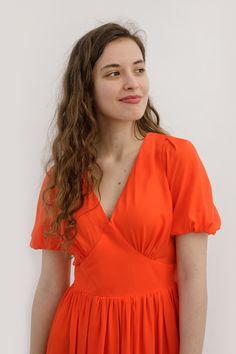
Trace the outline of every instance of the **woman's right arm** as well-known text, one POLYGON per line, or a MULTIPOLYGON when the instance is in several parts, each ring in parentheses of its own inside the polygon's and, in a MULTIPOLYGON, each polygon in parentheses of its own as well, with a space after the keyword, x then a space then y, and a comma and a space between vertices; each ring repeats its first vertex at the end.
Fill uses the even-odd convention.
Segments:
POLYGON ((46 352, 48 337, 54 315, 58 304, 65 291, 70 285, 71 260, 65 260, 62 251, 48 250, 42 249, 42 264, 41 273, 35 293, 32 306, 31 321, 30 350, 30 354, 45 354, 46 352))

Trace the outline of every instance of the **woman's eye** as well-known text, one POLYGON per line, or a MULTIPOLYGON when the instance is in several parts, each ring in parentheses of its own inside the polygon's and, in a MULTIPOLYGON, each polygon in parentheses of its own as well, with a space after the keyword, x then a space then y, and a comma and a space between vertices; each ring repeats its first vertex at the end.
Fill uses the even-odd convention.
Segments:
MULTIPOLYGON (((113 74, 120 73, 116 71, 117 72, 112 72, 106 76, 111 76, 113 74)), ((136 70, 140 71, 140 69, 142 73, 143 72, 146 70, 143 68, 139 69, 136 70)))
POLYGON ((117 72, 113 72, 109 74, 106 76, 111 76, 112 74, 119 73, 117 72))

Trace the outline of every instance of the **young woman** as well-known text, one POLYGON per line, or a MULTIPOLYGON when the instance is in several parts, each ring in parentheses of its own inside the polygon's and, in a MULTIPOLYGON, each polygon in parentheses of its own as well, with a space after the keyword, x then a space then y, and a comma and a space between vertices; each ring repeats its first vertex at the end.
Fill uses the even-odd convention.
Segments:
POLYGON ((35 249, 42 249, 42 268, 32 307, 30 354, 202 354, 206 316, 207 302, 206 267, 208 235, 215 234, 222 224, 213 200, 211 185, 203 164, 194 146, 188 139, 172 136, 161 128, 159 116, 149 99, 149 84, 145 61, 145 48, 138 34, 116 23, 108 23, 91 30, 74 45, 63 80, 63 91, 57 112, 57 132, 52 147, 52 156, 46 167, 39 195, 35 220, 30 246, 35 249), (74 266, 74 282, 70 285, 71 258, 74 266))

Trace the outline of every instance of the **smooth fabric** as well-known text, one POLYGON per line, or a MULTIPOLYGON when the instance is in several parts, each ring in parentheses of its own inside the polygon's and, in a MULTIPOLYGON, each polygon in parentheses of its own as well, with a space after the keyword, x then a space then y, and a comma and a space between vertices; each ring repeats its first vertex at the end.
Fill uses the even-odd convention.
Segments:
MULTIPOLYGON (((204 232, 214 235, 221 225, 221 219, 213 201, 211 185, 205 169, 193 144, 187 139, 150 132, 145 137, 128 178, 109 220, 105 214, 94 192, 86 197, 84 206, 77 212, 76 217, 79 231, 71 247, 71 253, 74 257, 74 281, 64 294, 59 303, 54 317, 48 339, 47 354, 179 354, 179 309, 176 267, 175 237, 192 232, 204 232)), ((44 226, 40 222, 43 215, 41 200, 41 193, 46 181, 45 176, 39 195, 36 216, 30 246, 35 249, 48 249, 59 250, 61 246, 59 236, 47 243, 43 237, 44 226)), ((84 189, 88 185, 85 173, 84 178, 84 189)))

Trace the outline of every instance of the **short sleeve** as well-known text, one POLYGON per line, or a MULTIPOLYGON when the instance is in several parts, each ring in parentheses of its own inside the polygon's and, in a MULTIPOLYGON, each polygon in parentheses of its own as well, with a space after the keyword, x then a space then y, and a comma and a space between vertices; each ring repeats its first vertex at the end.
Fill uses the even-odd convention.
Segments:
POLYGON ((210 234, 215 234, 217 230, 221 228, 221 219, 213 200, 212 188, 205 168, 194 145, 189 140, 175 137, 168 137, 165 142, 164 155, 167 177, 172 199, 173 207, 173 217, 170 236, 175 236, 192 232, 198 233, 203 232, 210 234))
POLYGON ((45 223, 41 222, 44 220, 45 216, 45 209, 43 208, 42 201, 42 194, 47 182, 48 178, 47 174, 43 180, 38 197, 35 219, 33 228, 31 234, 31 236, 30 247, 34 249, 43 249, 60 250, 61 248, 61 237, 57 235, 55 235, 47 237, 43 236, 45 230, 48 228, 49 224, 47 217, 45 223))

